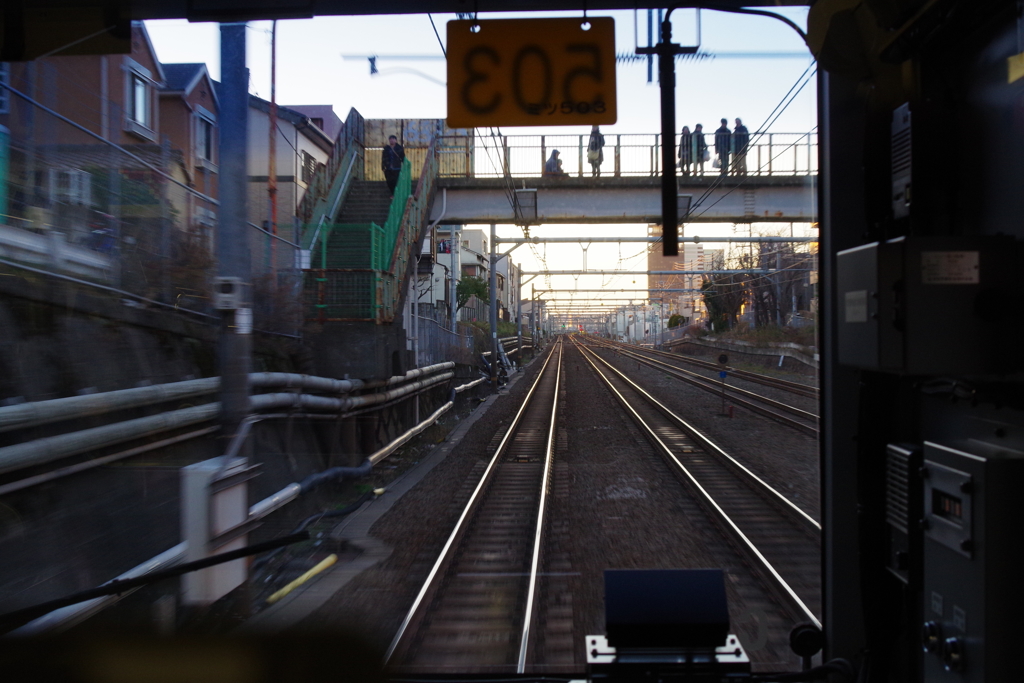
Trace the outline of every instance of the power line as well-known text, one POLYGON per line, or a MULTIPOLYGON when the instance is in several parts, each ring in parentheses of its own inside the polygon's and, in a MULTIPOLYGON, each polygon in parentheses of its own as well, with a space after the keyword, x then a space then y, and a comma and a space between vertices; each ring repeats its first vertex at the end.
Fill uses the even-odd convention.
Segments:
MULTIPOLYGON (((810 79, 809 72, 816 67, 816 63, 811 63, 796 80, 789 90, 762 123, 756 130, 752 140, 748 141, 748 148, 756 144, 766 133, 793 101, 810 79), (807 75, 807 80, 800 84, 807 75), (799 84, 799 89, 793 93, 799 84)), ((700 207, 701 203, 720 185, 724 178, 724 174, 719 176, 691 205, 691 211, 700 207)))

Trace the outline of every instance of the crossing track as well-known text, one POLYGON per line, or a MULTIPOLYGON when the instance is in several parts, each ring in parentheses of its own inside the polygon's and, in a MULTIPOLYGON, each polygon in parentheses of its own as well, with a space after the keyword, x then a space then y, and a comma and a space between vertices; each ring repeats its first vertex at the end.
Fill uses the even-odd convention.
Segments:
POLYGON ((575 346, 659 452, 748 562, 754 573, 795 623, 810 622, 820 626, 821 588, 820 563, 820 525, 791 502, 594 352, 574 338, 575 346))
MULTIPOLYGON (((816 387, 755 372, 735 369, 730 366, 726 366, 730 376, 763 385, 788 391, 795 394, 815 399, 819 398, 819 391, 816 387)), ((723 368, 716 363, 691 356, 635 346, 601 338, 600 341, 610 346, 634 349, 651 356, 661 357, 674 362, 681 362, 717 372, 723 368)))
MULTIPOLYGON (((816 438, 820 434, 817 426, 818 416, 813 413, 732 385, 725 385, 724 390, 731 403, 771 419, 779 423, 816 438)), ((604 347, 613 349, 623 356, 637 361, 704 390, 720 395, 723 391, 723 383, 650 356, 651 351, 638 351, 626 345, 612 343, 607 340, 590 337, 587 341, 604 347)))
POLYGON ((557 402, 561 380, 562 342, 553 345, 541 371, 501 441, 387 652, 387 667, 401 672, 524 673, 535 656, 534 647, 538 589, 538 569, 541 565, 547 500, 556 440, 557 402))

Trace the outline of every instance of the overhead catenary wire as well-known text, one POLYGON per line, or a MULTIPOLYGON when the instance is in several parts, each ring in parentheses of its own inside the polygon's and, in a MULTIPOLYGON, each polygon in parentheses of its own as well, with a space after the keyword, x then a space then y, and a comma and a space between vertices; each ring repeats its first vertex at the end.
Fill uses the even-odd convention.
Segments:
MULTIPOLYGON (((748 142, 748 146, 753 146, 764 136, 781 115, 795 99, 810 80, 816 72, 816 63, 812 62, 796 80, 787 92, 755 131, 753 138, 748 142), (797 89, 795 94, 793 89, 797 89)), ((720 185, 725 176, 721 175, 691 204, 691 211, 700 207, 701 203, 720 185)))
MULTIPOLYGON (((706 213, 725 198, 736 190, 744 185, 751 176, 745 176, 741 181, 724 193, 702 211, 694 216, 698 218, 706 213)), ((798 140, 783 148, 778 154, 771 157, 768 162, 758 167, 759 170, 772 161, 794 147, 800 141, 798 140)), ((808 132, 808 136, 812 132, 817 129, 817 125, 808 132)))

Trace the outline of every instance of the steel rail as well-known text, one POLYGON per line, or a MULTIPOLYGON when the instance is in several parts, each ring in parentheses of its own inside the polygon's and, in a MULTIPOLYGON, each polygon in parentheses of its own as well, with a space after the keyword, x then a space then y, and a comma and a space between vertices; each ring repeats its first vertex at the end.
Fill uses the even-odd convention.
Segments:
MULTIPOLYGON (((728 365, 724 367, 734 376, 752 382, 781 389, 811 398, 818 398, 820 393, 817 387, 745 370, 740 370, 728 365)), ((691 356, 653 349, 642 348, 640 352, 659 356, 709 369, 717 370, 721 368, 716 363, 691 356)), ((610 346, 632 348, 633 345, 601 338, 601 342, 610 346)))
POLYGON ((559 357, 556 369, 554 395, 547 442, 545 450, 545 461, 541 484, 541 490, 531 562, 529 585, 526 601, 526 609, 521 639, 517 673, 524 674, 525 670, 536 589, 541 547, 544 525, 544 514, 546 506, 556 435, 558 407, 562 362, 562 347, 559 343, 559 357))
POLYGON ((620 377, 647 401, 679 426, 681 430, 700 444, 702 448, 726 462, 731 468, 756 488, 770 495, 773 501, 780 506, 810 532, 820 535, 821 525, 781 493, 748 468, 726 452, 709 438, 631 380, 621 371, 596 354, 592 355, 620 377))
POLYGON ((752 559, 791 607, 801 619, 809 621, 821 629, 821 622, 762 553, 677 457, 669 446, 658 436, 656 432, 639 414, 624 396, 619 392, 591 358, 591 356, 602 360, 593 353, 577 343, 583 356, 610 390, 638 424, 646 431, 647 435, 677 466, 700 497, 719 519, 734 538, 752 559))
MULTIPOLYGON (((762 402, 806 420, 818 422, 818 415, 735 386, 725 386, 726 390, 732 393, 734 402, 805 432, 810 429, 807 425, 790 419, 756 405, 736 396, 738 394, 762 402)), ((672 376, 714 393, 721 393, 721 387, 717 385, 714 379, 644 356, 637 352, 627 348, 617 349, 609 346, 617 351, 649 366, 663 371, 672 376)), ((818 430, 813 428, 812 435, 818 435, 818 430)))
MULTIPOLYGON (((706 391, 720 394, 722 388, 712 379, 673 366, 658 367, 657 362, 639 355, 632 351, 611 346, 605 346, 635 360, 706 391)), ((733 394, 730 401, 755 413, 761 414, 786 426, 795 429, 811 436, 818 437, 819 431, 816 426, 809 425, 737 396, 733 394)), ((726 387, 735 394, 742 393, 754 397, 759 401, 771 404, 783 410, 800 415, 805 419, 817 421, 818 417, 811 413, 735 387, 726 387)))
POLYGON ((553 355, 553 349, 548 354, 542 367, 523 402, 476 486, 445 544, 387 650, 384 659, 384 665, 388 663, 431 589, 435 579, 450 558, 450 553, 465 530, 467 522, 480 501, 482 492, 490 481, 491 477, 508 446, 512 436, 518 427, 524 414, 544 376, 553 355))

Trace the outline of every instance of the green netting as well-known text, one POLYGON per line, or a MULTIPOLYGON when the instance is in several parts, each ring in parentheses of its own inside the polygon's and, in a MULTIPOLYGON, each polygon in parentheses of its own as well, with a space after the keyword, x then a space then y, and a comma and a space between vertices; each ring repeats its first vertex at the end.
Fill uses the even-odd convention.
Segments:
POLYGON ((308 318, 315 320, 376 320, 379 307, 379 291, 381 280, 381 273, 371 270, 353 271, 310 270, 305 272, 304 291, 304 301, 308 318))
POLYGON ((311 254, 311 269, 305 271, 304 300, 307 319, 324 321, 337 320, 374 320, 380 323, 393 321, 401 298, 401 285, 407 268, 413 241, 425 219, 426 204, 432 189, 433 176, 436 172, 436 162, 428 167, 424 196, 409 202, 413 190, 411 164, 407 159, 403 164, 384 227, 373 224, 338 224, 322 226, 311 254), (408 222, 403 233, 403 219, 408 222))

